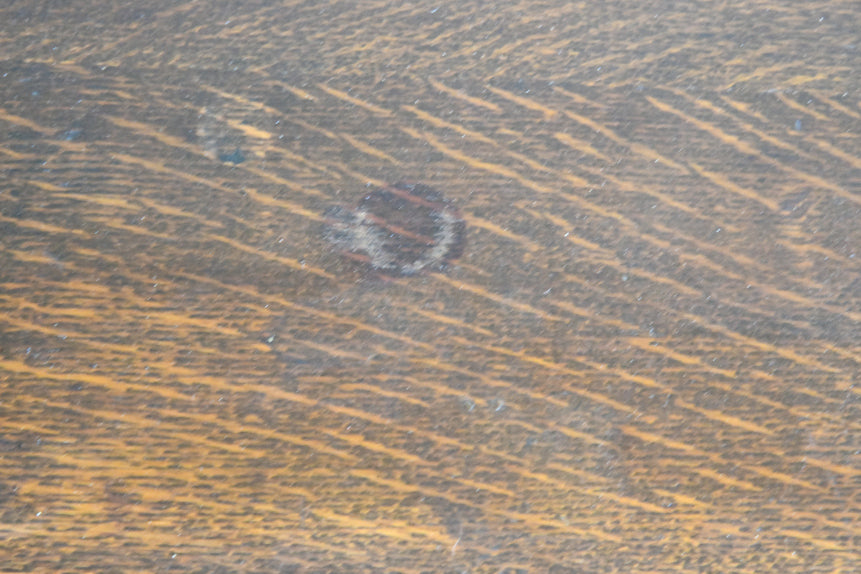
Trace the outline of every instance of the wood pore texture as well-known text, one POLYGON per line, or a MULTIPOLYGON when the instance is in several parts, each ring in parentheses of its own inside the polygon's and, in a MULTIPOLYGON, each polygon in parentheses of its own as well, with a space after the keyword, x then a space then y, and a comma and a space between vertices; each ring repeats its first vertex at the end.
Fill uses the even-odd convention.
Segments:
POLYGON ((861 489, 858 373, 861 362, 861 65, 857 2, 482 2, 19 0, 0 7, 0 570, 8 572, 392 572, 407 573, 858 572, 861 489), (370 273, 325 240, 324 213, 335 206, 352 209, 373 185, 419 181, 444 193, 467 221, 464 254, 444 271, 394 278, 370 273))

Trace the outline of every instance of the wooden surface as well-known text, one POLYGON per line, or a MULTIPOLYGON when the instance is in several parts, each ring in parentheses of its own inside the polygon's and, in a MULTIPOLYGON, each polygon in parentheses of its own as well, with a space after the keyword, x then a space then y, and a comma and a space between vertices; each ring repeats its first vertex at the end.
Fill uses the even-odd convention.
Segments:
POLYGON ((3 571, 378 572, 854 572, 859 565, 861 491, 858 371, 861 363, 861 59, 856 2, 459 2, 455 3, 22 0, 0 7, 0 567, 3 571), (391 280, 364 273, 332 251, 321 228, 326 209, 357 204, 369 183, 424 181, 455 202, 468 224, 465 255, 445 272, 391 280))

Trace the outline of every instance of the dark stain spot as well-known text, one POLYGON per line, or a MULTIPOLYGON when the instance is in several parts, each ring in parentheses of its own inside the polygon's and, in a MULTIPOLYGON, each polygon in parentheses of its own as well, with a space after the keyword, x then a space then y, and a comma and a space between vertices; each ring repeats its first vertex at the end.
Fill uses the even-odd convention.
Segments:
POLYGON ((420 272, 444 269, 449 262, 462 255, 465 236, 465 223, 452 203, 439 192, 424 184, 398 183, 386 187, 373 189, 362 198, 353 210, 335 206, 326 212, 326 238, 348 258, 361 262, 376 271, 392 275, 413 275, 420 272))

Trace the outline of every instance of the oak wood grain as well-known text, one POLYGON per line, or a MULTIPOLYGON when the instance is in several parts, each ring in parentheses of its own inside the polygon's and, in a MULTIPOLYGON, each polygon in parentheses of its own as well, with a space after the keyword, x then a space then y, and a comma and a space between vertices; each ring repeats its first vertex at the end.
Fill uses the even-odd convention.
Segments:
POLYGON ((854 572, 859 564, 859 365, 861 361, 861 59, 857 44, 857 3, 589 2, 277 2, 77 0, 59 3, 24 0, 0 9, 0 570, 9 571, 374 572, 854 572), (405 180, 426 183, 453 200, 467 224, 465 253, 444 272, 396 278, 364 272, 325 240, 325 210, 355 205, 370 187, 405 180))

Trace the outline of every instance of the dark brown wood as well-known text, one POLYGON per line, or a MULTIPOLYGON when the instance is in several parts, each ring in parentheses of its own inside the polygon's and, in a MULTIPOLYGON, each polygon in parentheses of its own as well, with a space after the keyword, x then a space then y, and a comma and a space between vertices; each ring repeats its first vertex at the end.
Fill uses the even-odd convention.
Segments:
POLYGON ((772 3, 564 2, 491 3, 72 1, 59 3, 22 0, 0 6, 0 563, 2 571, 383 572, 855 572, 859 563, 859 364, 861 360, 861 71, 855 2, 772 3), (443 271, 384 278, 358 272, 326 238, 326 210, 358 204, 369 189, 399 181, 421 182, 445 193, 466 222, 465 252, 443 271))

